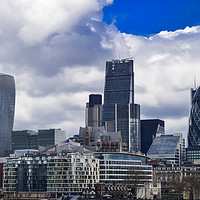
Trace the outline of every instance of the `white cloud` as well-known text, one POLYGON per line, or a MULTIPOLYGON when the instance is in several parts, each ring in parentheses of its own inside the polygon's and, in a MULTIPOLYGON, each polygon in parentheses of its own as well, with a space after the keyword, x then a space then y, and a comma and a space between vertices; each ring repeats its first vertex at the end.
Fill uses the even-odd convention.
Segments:
POLYGON ((0 9, 0 43, 0 68, 1 72, 14 75, 16 82, 17 93, 15 129, 31 129, 59 127, 67 130, 68 134, 76 133, 79 127, 84 124, 84 107, 90 93, 103 93, 105 61, 110 59, 133 57, 135 62, 135 102, 141 104, 142 118, 159 118, 166 120, 167 132, 187 131, 187 120, 190 102, 189 88, 193 86, 193 76, 200 77, 200 59, 199 54, 200 30, 199 26, 187 27, 183 30, 178 30, 173 32, 163 31, 149 38, 119 32, 113 24, 109 26, 102 22, 102 8, 114 2, 110 0, 53 0, 49 1, 45 0, 15 0, 3 0, 0 9))

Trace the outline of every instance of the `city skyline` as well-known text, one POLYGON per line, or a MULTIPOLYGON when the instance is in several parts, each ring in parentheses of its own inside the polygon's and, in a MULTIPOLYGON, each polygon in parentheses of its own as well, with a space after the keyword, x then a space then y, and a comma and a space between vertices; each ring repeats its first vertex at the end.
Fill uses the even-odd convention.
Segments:
MULTIPOLYGON (((166 25, 157 32, 156 20, 149 24, 154 30, 148 35, 148 31, 143 30, 142 34, 138 34, 137 28, 132 21, 124 21, 129 30, 122 29, 117 22, 122 18, 116 17, 113 21, 108 21, 104 18, 109 12, 113 15, 113 11, 105 10, 123 1, 106 0, 102 1, 92 0, 75 0, 77 2, 58 0, 47 4, 45 0, 35 1, 19 1, 3 0, 0 9, 1 22, 0 37, 1 44, 0 51, 0 72, 15 76, 16 83, 16 106, 14 130, 30 129, 59 128, 67 130, 68 136, 77 133, 80 126, 84 126, 84 110, 89 94, 96 93, 103 94, 105 64, 107 60, 118 59, 133 57, 135 65, 135 103, 141 104, 141 119, 158 118, 165 121, 166 127, 166 133, 182 132, 186 138, 189 114, 190 96, 190 90, 193 86, 193 79, 196 75, 198 86, 200 74, 199 66, 200 62, 199 53, 200 28, 197 14, 194 21, 185 24, 175 21, 176 27, 170 28, 166 25)), ((199 10, 199 5, 191 0, 193 7, 188 7, 190 15, 183 12, 183 21, 187 15, 193 20, 192 14, 199 10)), ((148 14, 146 16, 142 9, 140 14, 147 20, 148 14)), ((132 1, 131 6, 140 9, 137 4, 132 1)), ((177 7, 179 1, 173 9, 173 17, 177 7)), ((168 1, 166 8, 173 2, 168 1)), ((147 22, 143 21, 143 28, 147 22)), ((126 1, 128 6, 131 1, 126 1)), ((141 18, 136 18, 139 23, 141 18)), ((181 16, 178 12, 176 17, 181 16)), ((165 20, 168 18, 166 13, 165 20)))

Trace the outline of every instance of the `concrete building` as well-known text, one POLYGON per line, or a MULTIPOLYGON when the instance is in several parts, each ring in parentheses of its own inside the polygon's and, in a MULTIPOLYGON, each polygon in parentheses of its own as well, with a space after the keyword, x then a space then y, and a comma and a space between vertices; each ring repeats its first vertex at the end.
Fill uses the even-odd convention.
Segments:
POLYGON ((62 153, 57 155, 49 157, 48 159, 47 184, 47 191, 51 194, 50 196, 54 198, 57 198, 63 195, 67 195, 80 194, 84 189, 93 188, 95 183, 99 182, 99 160, 94 158, 92 154, 70 153, 62 153))
POLYGON ((0 74, 0 156, 5 156, 9 155, 9 152, 11 148, 11 134, 13 127, 14 116, 15 106, 15 86, 14 77, 9 75, 4 74, 0 74))
POLYGON ((103 108, 102 103, 102 95, 98 94, 90 94, 89 97, 89 103, 86 103, 85 116, 85 126, 96 127, 101 127, 102 125, 102 112, 103 108))
POLYGON ((90 147, 95 147, 97 151, 106 152, 114 152, 127 151, 127 144, 122 142, 121 132, 106 132, 104 128, 105 127, 80 127, 79 133, 79 137, 78 141, 79 141, 81 145, 92 146, 90 147))

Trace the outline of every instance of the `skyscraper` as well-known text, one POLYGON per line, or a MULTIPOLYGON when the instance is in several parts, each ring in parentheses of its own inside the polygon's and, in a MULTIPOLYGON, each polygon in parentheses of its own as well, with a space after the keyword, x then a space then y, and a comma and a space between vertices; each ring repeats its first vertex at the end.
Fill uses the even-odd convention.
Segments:
POLYGON ((102 108, 103 110, 102 103, 102 95, 98 94, 90 94, 89 97, 89 103, 86 103, 85 116, 85 126, 96 127, 101 127, 102 125, 102 108))
POLYGON ((189 147, 194 146, 200 146, 200 87, 196 88, 198 89, 191 89, 191 107, 189 119, 188 137, 188 145, 189 147))
POLYGON ((106 68, 105 81, 104 94, 103 117, 102 121, 107 131, 111 132, 116 131, 121 131, 122 137, 123 142, 127 143, 129 151, 140 151, 140 133, 139 129, 140 125, 139 126, 140 121, 139 116, 139 105, 134 105, 134 79, 133 64, 133 60, 127 59, 122 60, 114 60, 106 62, 106 68), (137 139, 137 144, 133 141, 137 139), (136 132, 134 131, 139 130, 136 132))
POLYGON ((0 74, 0 156, 4 156, 4 155, 8 154, 9 151, 11 147, 11 134, 13 127, 14 116, 15 104, 15 86, 14 77, 9 75, 4 74, 0 74))

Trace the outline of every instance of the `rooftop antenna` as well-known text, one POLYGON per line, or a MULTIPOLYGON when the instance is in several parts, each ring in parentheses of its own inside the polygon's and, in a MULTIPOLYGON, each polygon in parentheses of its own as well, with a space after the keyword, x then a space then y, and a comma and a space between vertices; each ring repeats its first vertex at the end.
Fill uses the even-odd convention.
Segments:
POLYGON ((196 76, 194 76, 194 89, 196 89, 196 76))

